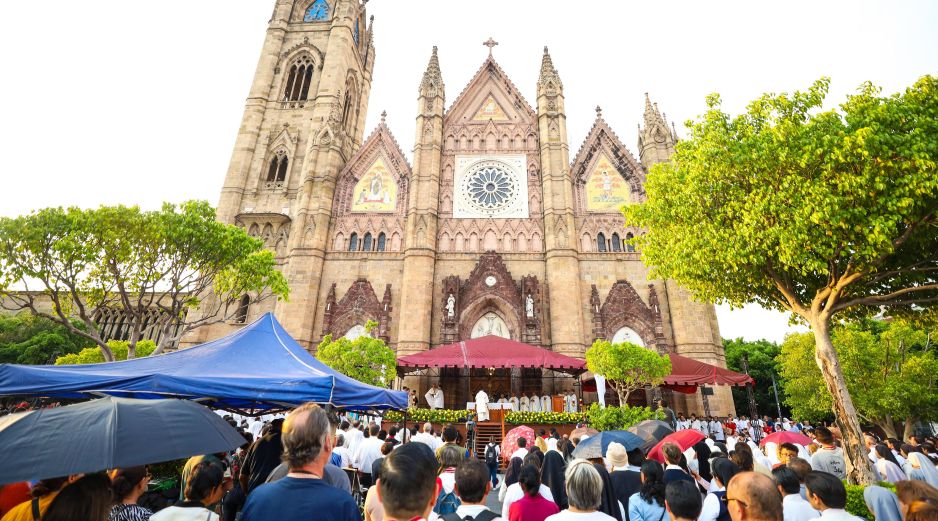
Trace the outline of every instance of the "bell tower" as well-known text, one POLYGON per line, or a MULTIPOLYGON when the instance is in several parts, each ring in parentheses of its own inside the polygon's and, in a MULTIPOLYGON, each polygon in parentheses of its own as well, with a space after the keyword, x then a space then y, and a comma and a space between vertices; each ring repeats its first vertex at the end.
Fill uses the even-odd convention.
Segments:
POLYGON ((572 356, 584 356, 585 348, 579 284, 581 280, 578 253, 573 239, 575 230, 573 185, 571 179, 563 88, 559 76, 545 46, 537 89, 537 107, 544 216, 546 273, 548 286, 551 293, 550 318, 550 337, 554 350, 572 356))
MULTIPOLYGON (((274 307, 279 320, 298 341, 307 346, 316 338, 313 327, 337 174, 362 143, 375 54, 372 38, 372 25, 360 0, 276 0, 271 16, 219 201, 217 213, 220 221, 238 225, 265 241, 265 246, 276 252, 279 265, 290 283, 290 302, 266 302, 249 310, 249 321, 274 307)), ((202 330, 194 341, 221 336, 231 330, 223 325, 202 330)))

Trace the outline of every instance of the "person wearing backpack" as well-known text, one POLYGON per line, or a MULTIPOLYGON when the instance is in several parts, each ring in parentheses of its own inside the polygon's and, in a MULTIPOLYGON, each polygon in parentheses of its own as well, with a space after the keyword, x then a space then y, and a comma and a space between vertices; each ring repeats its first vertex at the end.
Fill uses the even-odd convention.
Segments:
POLYGON ((440 466, 438 480, 440 484, 440 488, 433 511, 440 516, 453 513, 458 509, 461 503, 455 490, 455 479, 456 467, 465 460, 462 447, 454 444, 443 445, 438 453, 438 459, 440 466))
POLYGON ((475 458, 465 460, 459 463, 455 470, 455 483, 454 490, 460 502, 455 511, 441 516, 441 521, 488 521, 501 520, 500 516, 486 507, 486 497, 492 488, 487 471, 487 465, 475 458))
POLYGON ((490 438, 485 450, 485 463, 488 469, 491 483, 493 488, 497 486, 499 482, 497 475, 500 455, 500 445, 495 444, 494 436, 490 438))

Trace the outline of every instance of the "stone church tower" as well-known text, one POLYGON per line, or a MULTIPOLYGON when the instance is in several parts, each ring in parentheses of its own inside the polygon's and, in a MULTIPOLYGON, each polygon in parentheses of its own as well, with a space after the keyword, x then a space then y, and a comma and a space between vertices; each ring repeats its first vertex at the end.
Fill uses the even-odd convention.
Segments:
MULTIPOLYGON (((639 130, 639 161, 622 143, 597 110, 595 123, 572 158, 567 133, 563 83, 545 47, 532 107, 494 59, 491 38, 487 58, 459 95, 447 105, 440 59, 435 46, 417 90, 415 145, 411 164, 400 149, 384 117, 367 138, 363 130, 375 56, 371 23, 360 0, 276 0, 219 204, 218 219, 244 227, 274 251, 292 289, 289 302, 252 305, 247 322, 271 310, 297 340, 311 349, 327 334, 352 337, 362 334, 368 319, 380 324, 371 334, 384 339, 400 356, 491 333, 581 358, 595 339, 629 340, 663 352, 675 352, 724 367, 725 363, 713 305, 698 303, 672 281, 652 280, 629 239, 644 231, 626 226, 618 208, 643 201, 647 168, 671 156, 677 136, 647 97, 644 121, 639 130)), ((536 369, 490 371, 482 376, 491 393, 554 392, 573 387, 573 381, 557 381, 536 369)), ((467 398, 454 382, 461 370, 445 370, 436 375, 409 378, 406 384, 420 389, 440 380, 449 406, 467 398)), ((204 342, 230 332, 241 324, 233 323, 199 329, 186 343, 204 342)), ((712 414, 726 414, 734 409, 728 389, 717 389, 708 404, 712 414)), ((700 392, 695 395, 674 395, 676 410, 704 413, 700 392)))

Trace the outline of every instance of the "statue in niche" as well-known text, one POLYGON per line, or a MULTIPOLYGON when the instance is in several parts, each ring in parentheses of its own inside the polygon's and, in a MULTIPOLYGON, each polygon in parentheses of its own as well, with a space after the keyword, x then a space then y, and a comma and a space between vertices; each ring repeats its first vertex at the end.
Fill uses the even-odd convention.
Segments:
POLYGON ((454 294, 450 293, 447 299, 446 308, 448 317, 453 317, 455 313, 455 299, 454 294))
POLYGON ((534 317, 534 302, 532 297, 530 293, 526 296, 525 310, 526 308, 526 315, 529 319, 534 317))

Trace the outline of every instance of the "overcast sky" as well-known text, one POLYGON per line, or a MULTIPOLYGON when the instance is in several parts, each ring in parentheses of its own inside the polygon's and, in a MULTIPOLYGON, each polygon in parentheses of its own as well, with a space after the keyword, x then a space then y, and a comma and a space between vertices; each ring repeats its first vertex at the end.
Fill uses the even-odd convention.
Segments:
MULTIPOLYGON (((543 46, 547 45, 564 84, 571 155, 576 153, 601 104, 604 117, 634 154, 645 91, 678 126, 702 112, 706 94, 719 91, 729 112, 737 112, 763 92, 802 89, 821 76, 832 77, 829 105, 835 105, 867 79, 894 93, 938 68, 938 1, 836 1, 738 2, 663 1, 373 0, 366 6, 375 19, 376 60, 366 134, 375 126, 382 110, 388 110, 388 123, 408 157, 413 144, 417 88, 433 44, 438 46, 448 103, 453 101, 482 63, 488 51, 481 43, 490 36, 499 42, 493 55, 532 105, 543 46)), ((0 215, 17 215, 40 207, 60 205, 138 204, 151 209, 163 202, 197 198, 217 201, 274 0, 48 1, 42 3, 9 0, 0 3, 0 170, 3 179, 0 215)), ((786 316, 750 308, 734 312, 718 308, 723 336, 781 340, 788 329, 786 316)))

